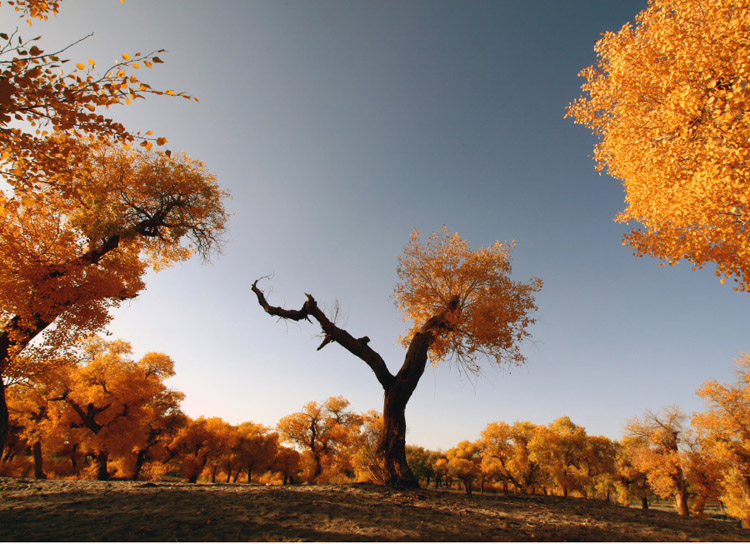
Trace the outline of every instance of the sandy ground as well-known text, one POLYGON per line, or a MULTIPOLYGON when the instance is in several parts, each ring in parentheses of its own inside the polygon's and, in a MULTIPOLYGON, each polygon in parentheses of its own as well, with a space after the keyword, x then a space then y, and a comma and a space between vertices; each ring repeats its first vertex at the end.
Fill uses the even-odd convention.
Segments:
POLYGON ((430 490, 401 491, 370 485, 268 487, 248 484, 206 484, 71 481, 39 481, 28 479, 0 478, 0 541, 365 541, 369 540, 440 541, 750 541, 750 532, 740 529, 738 523, 697 519, 682 519, 668 512, 629 509, 591 500, 530 496, 472 495, 430 490))

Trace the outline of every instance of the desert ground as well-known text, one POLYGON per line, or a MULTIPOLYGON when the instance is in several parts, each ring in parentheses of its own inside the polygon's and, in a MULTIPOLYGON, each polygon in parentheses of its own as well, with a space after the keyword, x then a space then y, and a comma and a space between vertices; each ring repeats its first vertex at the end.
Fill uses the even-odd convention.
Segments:
POLYGON ((466 495, 454 492, 427 490, 400 491, 369 484, 271 487, 249 484, 192 484, 157 482, 42 481, 29 479, 0 478, 0 541, 662 541, 750 541, 750 531, 742 530, 737 522, 703 519, 682 519, 671 512, 630 509, 595 500, 540 496, 466 495))

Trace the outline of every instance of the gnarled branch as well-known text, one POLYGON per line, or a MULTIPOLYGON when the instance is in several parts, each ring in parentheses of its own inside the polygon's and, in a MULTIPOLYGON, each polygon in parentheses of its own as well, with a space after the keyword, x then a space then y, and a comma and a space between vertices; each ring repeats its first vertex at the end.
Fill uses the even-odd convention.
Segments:
POLYGON ((355 338, 350 333, 334 324, 318 306, 312 295, 306 294, 307 299, 299 310, 290 310, 270 305, 267 301, 264 294, 257 286, 259 280, 255 280, 252 285, 252 291, 256 294, 259 304, 267 314, 296 321, 306 320, 311 322, 311 317, 317 321, 326 337, 327 341, 320 345, 320 349, 330 342, 336 342, 348 351, 365 362, 375 374, 379 382, 384 389, 388 389, 394 380, 394 376, 390 372, 381 356, 368 346, 369 337, 355 338))

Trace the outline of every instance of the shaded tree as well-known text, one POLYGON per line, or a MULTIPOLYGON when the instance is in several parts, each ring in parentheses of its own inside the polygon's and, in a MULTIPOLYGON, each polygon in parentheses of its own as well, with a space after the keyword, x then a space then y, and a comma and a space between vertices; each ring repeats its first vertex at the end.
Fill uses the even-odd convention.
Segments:
POLYGON ((303 410, 284 417, 279 422, 277 426, 282 439, 291 442, 300 447, 311 455, 314 463, 313 473, 311 479, 314 480, 323 474, 324 466, 332 465, 345 447, 351 444, 353 433, 357 431, 361 422, 359 416, 347 410, 350 402, 340 396, 327 399, 324 403, 310 402, 304 406, 303 410))
POLYGON ((320 326, 325 337, 318 350, 333 341, 366 363, 374 373, 384 392, 384 432, 382 446, 388 485, 418 487, 418 481, 408 466, 405 449, 406 422, 405 409, 425 369, 429 356, 434 366, 445 360, 452 360, 469 373, 479 372, 479 360, 486 357, 498 363, 507 362, 521 365, 525 360, 517 344, 530 335, 525 329, 535 321, 529 314, 535 310, 534 293, 541 289, 541 280, 535 278, 527 283, 511 281, 510 252, 512 245, 498 242, 489 247, 472 250, 458 234, 449 234, 445 228, 439 233, 434 233, 423 243, 416 229, 399 262, 397 272, 400 280, 396 287, 394 298, 405 319, 413 322, 410 332, 402 338, 406 353, 402 366, 395 375, 391 373, 382 357, 370 347, 368 336, 356 338, 327 317, 311 294, 299 310, 290 310, 270 305, 256 280, 251 287, 261 307, 270 315, 297 321, 314 319, 320 326))
POLYGON ((615 487, 619 502, 629 507, 634 500, 640 501, 642 510, 648 510, 649 506, 648 498, 653 492, 648 482, 648 477, 646 472, 633 464, 633 459, 639 451, 648 447, 648 441, 642 436, 629 435, 624 437, 617 445, 615 461, 616 474, 615 487))
POLYGON ((583 482, 581 476, 581 465, 587 436, 584 428, 573 423, 569 417, 564 416, 555 420, 551 425, 539 427, 530 444, 530 458, 541 465, 544 471, 549 477, 550 482, 560 490, 563 496, 568 496, 571 491, 583 491, 583 482))
POLYGON ((269 429, 264 426, 251 422, 244 422, 237 427, 238 441, 232 455, 232 463, 236 470, 234 481, 238 479, 242 471, 247 471, 247 483, 252 482, 253 472, 262 472, 266 470, 273 464, 279 450, 279 436, 275 433, 271 433, 269 429))

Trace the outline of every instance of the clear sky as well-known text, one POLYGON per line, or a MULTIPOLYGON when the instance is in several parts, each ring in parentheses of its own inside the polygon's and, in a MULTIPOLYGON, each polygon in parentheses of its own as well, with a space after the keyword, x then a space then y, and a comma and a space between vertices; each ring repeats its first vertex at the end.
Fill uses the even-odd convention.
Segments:
MULTIPOLYGON (((324 307, 339 299, 345 314, 344 326, 355 336, 367 336, 395 372, 404 355, 395 339, 406 329, 390 298, 396 281, 396 261, 414 227, 427 234, 445 225, 475 245, 516 239, 513 278, 542 277, 544 283, 525 367, 497 370, 487 364, 481 377, 468 381, 449 366, 427 370, 407 409, 408 443, 447 449, 463 439, 474 440, 489 422, 525 420, 546 424, 566 414, 590 433, 620 438, 626 419, 676 403, 689 413, 703 408, 694 391, 707 379, 732 380, 733 358, 748 349, 747 296, 721 284, 710 269, 693 273, 689 264, 660 268, 654 259, 636 259, 620 242, 625 228, 612 220, 623 207, 624 193, 618 181, 596 173, 591 157, 594 140, 586 129, 564 118, 565 106, 580 93, 579 71, 594 62, 594 43, 605 30, 617 30, 646 6, 646 0, 390 1, 287 1, 65 0, 57 17, 29 28, 19 20, 24 35, 42 34, 48 52, 93 32, 93 36, 67 53, 75 62, 92 58, 103 68, 122 54, 166 48, 165 63, 139 75, 153 85, 198 95, 200 103, 156 97, 110 112, 132 129, 152 130, 170 139, 169 147, 205 161, 234 199, 227 203, 233 213, 224 253, 205 266, 197 259, 148 277, 146 292, 117 311, 109 331, 133 343, 137 354, 159 350, 175 358, 177 375, 170 384, 187 395, 183 407, 190 416, 219 416, 233 423, 251 420, 271 426, 307 402, 343 394, 357 411, 382 408, 382 390, 368 367, 333 343, 318 353, 315 326, 279 322, 262 312, 249 288, 254 278, 273 273, 273 279, 262 283, 272 304, 298 308, 309 291, 324 307)), ((4 5, 2 19, 13 17, 4 5)))

